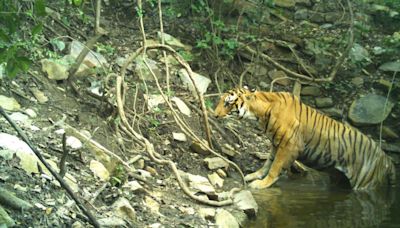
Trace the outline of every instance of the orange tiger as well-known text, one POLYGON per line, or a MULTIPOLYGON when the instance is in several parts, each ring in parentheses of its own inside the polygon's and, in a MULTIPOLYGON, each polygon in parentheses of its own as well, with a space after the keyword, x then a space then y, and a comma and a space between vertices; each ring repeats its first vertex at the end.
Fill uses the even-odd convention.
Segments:
POLYGON ((251 91, 246 88, 233 89, 222 95, 214 113, 217 118, 225 117, 233 114, 240 118, 258 119, 276 149, 273 161, 267 161, 261 169, 246 176, 244 180, 249 181, 255 180, 250 184, 251 188, 261 189, 269 187, 277 181, 282 170, 291 166, 296 159, 310 167, 319 170, 328 170, 332 168, 342 172, 347 178, 353 189, 368 189, 387 184, 395 185, 395 167, 390 157, 383 152, 377 143, 359 131, 335 120, 302 103, 298 97, 286 92, 271 92, 251 91))

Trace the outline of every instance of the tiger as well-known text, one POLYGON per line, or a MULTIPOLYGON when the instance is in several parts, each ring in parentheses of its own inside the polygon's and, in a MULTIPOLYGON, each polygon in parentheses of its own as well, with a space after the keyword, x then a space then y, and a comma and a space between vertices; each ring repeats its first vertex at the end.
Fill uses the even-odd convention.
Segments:
POLYGON ((251 119, 258 120, 264 132, 271 141, 275 149, 273 160, 267 160, 261 169, 245 176, 245 181, 250 182, 250 188, 259 189, 268 188, 277 181, 282 170, 287 169, 297 160, 309 167, 322 171, 335 170, 343 174, 347 178, 351 188, 355 190, 375 188, 386 184, 394 185, 396 177, 394 165, 390 156, 384 153, 378 144, 355 128, 337 121, 302 103, 298 97, 288 92, 273 92, 253 91, 245 87, 232 89, 222 95, 214 111, 214 117, 220 118, 235 116, 239 119, 251 119))

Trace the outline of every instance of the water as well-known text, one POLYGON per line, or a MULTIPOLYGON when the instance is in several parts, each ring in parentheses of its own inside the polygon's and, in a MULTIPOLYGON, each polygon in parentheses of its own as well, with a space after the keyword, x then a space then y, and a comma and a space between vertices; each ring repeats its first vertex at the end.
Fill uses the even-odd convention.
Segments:
MULTIPOLYGON (((284 178, 278 181, 277 185, 269 189, 259 190, 253 192, 255 198, 259 206, 258 216, 243 227, 252 227, 256 228, 267 227, 277 228, 304 227, 310 228, 315 227, 321 228, 334 227, 346 228, 347 227, 400 227, 400 187, 388 187, 380 190, 372 191, 353 191, 330 186, 329 181, 326 176, 311 174, 306 176, 300 176, 289 178, 284 178)), ((400 177, 399 172, 396 177, 400 177)))

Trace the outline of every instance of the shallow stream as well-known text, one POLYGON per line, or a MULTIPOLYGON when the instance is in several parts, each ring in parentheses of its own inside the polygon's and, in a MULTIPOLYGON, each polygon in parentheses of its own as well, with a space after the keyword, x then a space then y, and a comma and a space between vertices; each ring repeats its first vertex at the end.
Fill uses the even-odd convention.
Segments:
MULTIPOLYGON (((328 179, 320 176, 311 174, 306 176, 300 176, 289 178, 283 178, 273 187, 269 189, 259 190, 253 192, 259 207, 258 215, 256 219, 250 221, 245 227, 252 227, 256 228, 267 227, 279 228, 296 227, 305 227, 309 228, 314 227, 322 228, 333 227, 343 228, 348 227, 400 227, 400 189, 398 184, 396 187, 389 187, 376 191, 352 191, 330 186, 328 179)), ((400 177, 400 173, 397 171, 397 177, 400 177)))

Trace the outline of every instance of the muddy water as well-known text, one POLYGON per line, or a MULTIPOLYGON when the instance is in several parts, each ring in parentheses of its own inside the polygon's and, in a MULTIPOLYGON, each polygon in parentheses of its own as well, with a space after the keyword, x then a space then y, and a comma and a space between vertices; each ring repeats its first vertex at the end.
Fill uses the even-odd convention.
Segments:
MULTIPOLYGON (((319 174, 311 174, 305 177, 301 176, 280 179, 275 187, 264 190, 254 191, 254 196, 259 205, 258 217, 250 222, 243 227, 252 227, 256 228, 267 227, 277 228, 298 227, 305 227, 309 228, 314 227, 320 228, 335 227, 341 228, 350 227, 400 227, 400 190, 399 186, 391 188, 390 187, 376 191, 363 192, 357 191, 352 191, 335 187, 329 184, 329 179, 319 174)), ((396 177, 400 177, 399 172, 396 177)))

